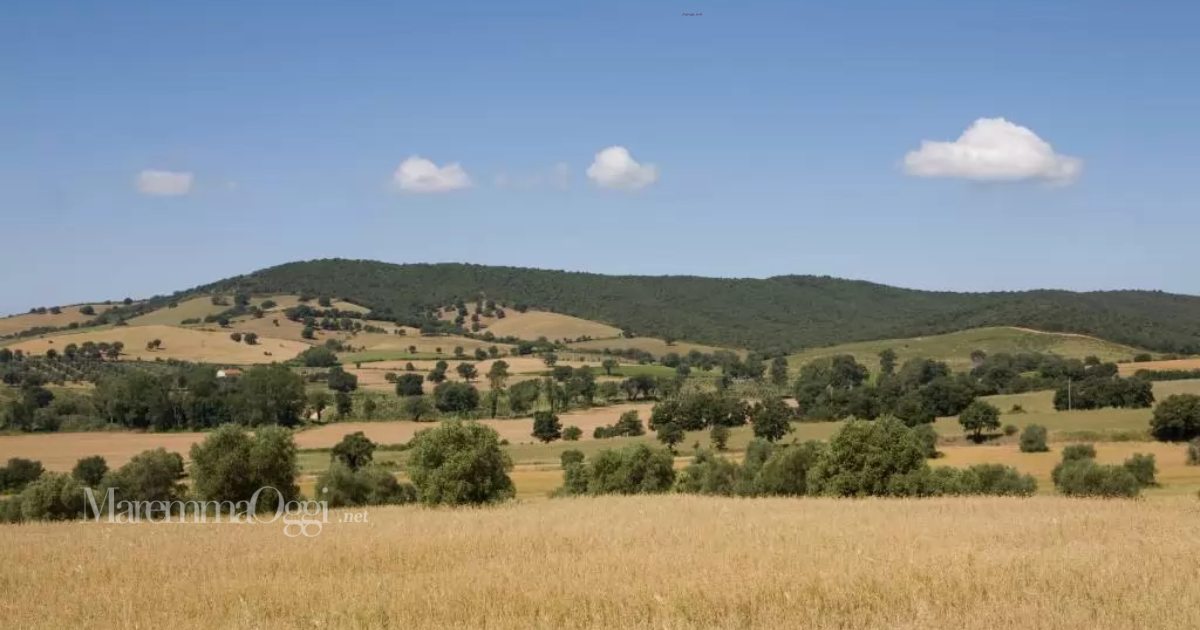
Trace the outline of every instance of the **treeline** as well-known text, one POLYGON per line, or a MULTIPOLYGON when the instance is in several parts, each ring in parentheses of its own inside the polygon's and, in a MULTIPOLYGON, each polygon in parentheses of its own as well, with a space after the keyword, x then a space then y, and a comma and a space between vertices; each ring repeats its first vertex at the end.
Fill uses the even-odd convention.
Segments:
POLYGON ((1050 331, 1082 333, 1163 352, 1200 353, 1200 298, 1145 291, 1090 292, 1038 291, 967 294, 910 290, 864 282, 812 276, 784 276, 765 279, 725 279, 690 277, 606 276, 596 274, 458 264, 397 265, 371 261, 331 259, 285 264, 201 287, 192 292, 305 293, 340 296, 372 308, 372 317, 419 325, 443 305, 483 299, 530 306, 613 324, 630 333, 778 352, 857 341, 930 335, 983 326, 1011 325, 1050 331))

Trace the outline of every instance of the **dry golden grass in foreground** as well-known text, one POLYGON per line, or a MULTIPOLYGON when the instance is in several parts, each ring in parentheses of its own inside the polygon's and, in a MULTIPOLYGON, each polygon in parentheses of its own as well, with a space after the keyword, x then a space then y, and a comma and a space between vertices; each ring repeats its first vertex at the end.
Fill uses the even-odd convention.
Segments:
POLYGON ((316 539, 285 538, 279 525, 111 525, 87 523, 17 525, 0 527, 0 614, 8 627, 426 627, 570 628, 574 627, 1039 628, 1200 628, 1200 539, 1195 535, 1200 506, 1193 498, 1151 502, 1074 500, 1058 498, 897 500, 725 499, 682 496, 558 500, 477 510, 430 510, 412 507, 369 509, 367 524, 329 524, 316 539))

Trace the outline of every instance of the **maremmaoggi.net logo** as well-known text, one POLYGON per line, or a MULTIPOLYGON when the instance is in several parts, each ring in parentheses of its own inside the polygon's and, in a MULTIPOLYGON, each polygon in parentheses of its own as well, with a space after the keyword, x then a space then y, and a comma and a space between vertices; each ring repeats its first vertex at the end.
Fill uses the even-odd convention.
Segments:
POLYGON ((282 523, 284 535, 292 538, 300 536, 310 538, 320 535, 330 518, 327 501, 291 500, 285 501, 282 494, 274 487, 266 486, 256 490, 248 500, 238 501, 161 500, 116 500, 116 488, 108 487, 100 502, 91 488, 84 488, 84 518, 114 524, 144 523, 167 524, 263 524, 282 523), (276 507, 268 512, 259 508, 272 504, 276 507))

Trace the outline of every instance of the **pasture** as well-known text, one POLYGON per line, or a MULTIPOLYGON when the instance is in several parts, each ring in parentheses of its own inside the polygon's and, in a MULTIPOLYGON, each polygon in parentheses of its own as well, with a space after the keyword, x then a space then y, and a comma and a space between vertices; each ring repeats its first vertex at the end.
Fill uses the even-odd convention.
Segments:
POLYGON ((600 339, 619 337, 621 333, 620 329, 606 324, 567 315, 543 311, 528 311, 524 313, 511 310, 506 312, 506 318, 490 320, 485 329, 500 337, 515 337, 519 339, 535 340, 542 336, 549 340, 560 340, 571 341, 585 336, 600 339))
POLYGON ((790 367, 797 371, 804 363, 841 354, 850 354, 876 374, 879 368, 878 354, 889 347, 897 353, 899 364, 910 358, 927 358, 946 362, 956 371, 969 370, 972 366, 970 355, 974 350, 982 350, 989 354, 1004 353, 1048 353, 1070 358, 1082 358, 1093 355, 1104 361, 1129 360, 1142 350, 1084 335, 1045 332, 1015 327, 983 327, 940 335, 850 343, 810 349, 788 356, 790 367))
POLYGON ((294 357, 309 346, 298 341, 261 337, 255 346, 233 341, 229 335, 236 330, 209 331, 165 325, 118 326, 101 330, 59 334, 22 341, 9 346, 29 354, 40 355, 53 348, 60 352, 70 343, 81 344, 85 342, 123 342, 124 349, 120 359, 147 361, 174 359, 207 363, 244 365, 285 361, 294 357), (155 339, 162 341, 162 346, 155 350, 148 350, 145 345, 155 339))
MULTIPOLYGON (((48 312, 44 313, 28 313, 4 317, 0 318, 0 336, 14 334, 35 328, 48 327, 58 328, 67 326, 73 323, 81 324, 92 319, 97 315, 84 315, 78 310, 88 304, 79 304, 77 305, 63 306, 60 313, 56 314, 48 312)), ((90 304, 98 315, 112 306, 96 303, 98 304, 90 304)))
POLYGON ((750 500, 666 494, 662 496, 582 498, 513 503, 485 509, 365 508, 365 522, 339 522, 344 513, 335 509, 318 537, 285 538, 281 524, 176 524, 34 523, 6 527, 0 542, 0 565, 20 568, 0 573, 0 614, 12 628, 180 626, 282 628, 310 627, 505 628, 993 628, 1184 628, 1200 626, 1200 574, 1195 499, 1170 498, 1159 501, 1111 501, 1047 497, 860 500, 771 498, 750 500), (88 584, 87 598, 63 584, 88 584))
MULTIPOLYGON (((595 339, 588 341, 571 343, 567 345, 573 349, 593 351, 601 351, 605 349, 618 350, 636 349, 649 353, 656 357, 661 357, 672 352, 683 356, 694 350, 704 353, 711 353, 721 350, 733 350, 709 345, 680 341, 674 341, 670 343, 662 339, 647 337, 634 337, 630 338, 618 337, 609 339, 595 339)), ((736 353, 745 354, 741 350, 736 353)))

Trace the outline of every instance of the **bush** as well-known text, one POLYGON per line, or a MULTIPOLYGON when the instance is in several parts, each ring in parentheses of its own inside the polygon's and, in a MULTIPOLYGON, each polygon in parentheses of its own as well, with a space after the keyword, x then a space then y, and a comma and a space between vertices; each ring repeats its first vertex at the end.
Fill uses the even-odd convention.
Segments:
POLYGON ((1017 434, 1020 429, 1016 425, 1012 424, 1007 424, 1002 428, 1004 436, 1012 436, 1017 434))
POLYGON ((81 484, 88 487, 97 487, 101 482, 104 476, 108 471, 108 467, 105 459, 101 456, 92 456, 78 460, 72 472, 72 476, 81 484))
POLYGON ((931 424, 920 424, 912 428, 912 432, 924 447, 924 456, 929 459, 936 458, 940 455, 936 448, 939 437, 936 431, 931 424))
POLYGON ((341 441, 331 449, 331 458, 340 462, 352 471, 356 471, 372 462, 376 445, 360 431, 345 435, 341 441))
POLYGON ((1188 443, 1186 453, 1186 465, 1200 465, 1200 438, 1196 438, 1188 443))
POLYGON ((1062 452, 1062 462, 1084 459, 1094 459, 1096 455, 1095 447, 1091 444, 1072 444, 1065 447, 1062 452))
POLYGON ((116 500, 147 501, 178 501, 185 495, 186 488, 180 481, 184 475, 183 458, 177 453, 169 452, 162 448, 145 451, 135 456, 122 467, 109 473, 100 483, 101 489, 113 488, 116 500))
POLYGON ((825 454, 811 472, 813 489, 818 493, 836 496, 880 496, 888 494, 888 484, 891 477, 906 474, 927 466, 925 462, 926 447, 914 433, 900 421, 894 418, 885 418, 874 421, 852 420, 834 435, 825 454))
POLYGON ((627 436, 639 436, 644 435, 645 431, 643 424, 636 409, 622 413, 615 425, 598 427, 594 431, 593 436, 598 439, 603 438, 627 436))
POLYGON ((65 520, 78 518, 83 514, 85 499, 82 486, 69 475, 58 473, 46 473, 28 485, 20 494, 21 515, 24 520, 65 520))
POLYGON ((1152 436, 1161 441, 1186 441, 1200 436, 1200 396, 1189 394, 1179 394, 1170 396, 1160 402, 1154 410, 1150 423, 1152 436))
POLYGON ((725 451, 727 447, 730 432, 729 428, 723 425, 714 425, 710 431, 710 440, 714 448, 719 451, 725 451))
POLYGON ((396 385, 395 389, 397 396, 419 396, 424 394, 423 388, 424 378, 418 374, 406 373, 395 378, 396 385))
POLYGON ((450 505, 495 503, 514 497, 515 491, 507 472, 513 467, 510 457, 501 447, 498 434, 492 428, 472 422, 449 421, 438 427, 419 432, 410 443, 410 453, 407 464, 408 473, 418 491, 420 501, 428 505, 446 504, 450 505))
POLYGON ((686 493, 730 496, 735 493, 739 471, 737 464, 713 454, 709 451, 699 451, 691 462, 679 475, 675 486, 677 491, 686 493))
POLYGON ((581 429, 577 426, 572 425, 564 428, 562 432, 562 439, 566 441, 577 441, 581 438, 583 433, 581 429))
MULTIPOLYGON (((291 431, 278 427, 263 427, 250 434, 235 425, 223 425, 213 432, 202 442, 192 446, 190 471, 193 492, 198 499, 206 501, 247 501, 262 487, 276 488, 284 501, 294 500, 300 494, 295 482, 297 471, 296 448, 291 431)), ((274 510, 280 497, 274 493, 264 493, 259 497, 267 502, 257 507, 274 510)))
MULTIPOLYGON (((668 492, 672 487, 676 478, 671 453, 664 449, 656 449, 642 444, 618 450, 603 450, 591 458, 579 472, 582 480, 576 480, 576 493, 585 492, 592 495, 613 494, 643 494, 668 492)), ((564 486, 563 494, 568 493, 568 488, 564 486)))
POLYGON ((335 353, 329 349, 323 346, 315 346, 302 352, 297 358, 306 367, 331 367, 337 364, 337 359, 335 353))
POLYGON ((770 454, 757 470, 751 487, 754 494, 762 496, 801 496, 810 492, 809 473, 825 453, 825 446, 822 442, 810 441, 800 444, 772 448, 770 454))
POLYGON ((534 414, 532 436, 545 443, 559 439, 562 435, 562 426, 557 416, 551 412, 545 411, 539 411, 534 414))
POLYGON ((42 475, 44 471, 42 464, 38 461, 21 458, 11 458, 4 467, 0 468, 0 492, 18 492, 42 475))
POLYGON ((585 461, 585 457, 582 451, 574 449, 569 449, 563 451, 560 455, 560 460, 562 468, 565 469, 574 464, 580 464, 585 461))
POLYGON ((1157 470, 1155 456, 1152 454, 1135 453, 1123 463, 1124 468, 1131 473, 1142 487, 1157 486, 1156 477, 1157 470))
POLYGON ((1041 425, 1031 424, 1025 427, 1020 436, 1019 441, 1019 448, 1021 452, 1048 452, 1047 439, 1047 429, 1041 425))
POLYGON ((1141 486, 1134 474, 1122 466, 1099 465, 1092 458, 1065 461, 1055 469, 1055 483, 1061 493, 1067 496, 1090 497, 1136 497, 1140 492, 1141 486))
POLYGON ((964 469, 945 467, 920 469, 891 479, 889 485, 889 494, 896 496, 911 496, 916 497, 985 495, 994 496, 1031 496, 1036 492, 1037 482, 1031 475, 1024 475, 1012 467, 999 464, 977 464, 964 469))
POLYGON ((399 504, 416 502, 417 493, 413 484, 400 484, 392 474, 378 465, 370 464, 356 470, 349 467, 341 460, 334 460, 327 471, 318 478, 316 487, 321 499, 327 501, 329 507, 399 504))

